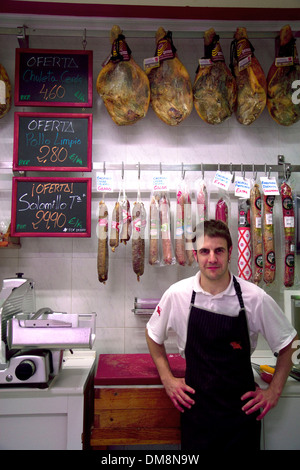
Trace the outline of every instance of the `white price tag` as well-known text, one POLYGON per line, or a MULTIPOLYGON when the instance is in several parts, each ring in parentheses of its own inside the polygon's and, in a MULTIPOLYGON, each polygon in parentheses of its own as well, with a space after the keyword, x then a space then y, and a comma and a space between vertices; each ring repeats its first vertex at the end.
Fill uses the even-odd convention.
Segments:
POLYGON ((218 170, 215 175, 213 182, 214 185, 225 190, 228 190, 233 176, 231 173, 227 172, 223 172, 218 170))
POLYGON ((97 191, 100 192, 113 192, 113 180, 112 176, 102 175, 104 174, 98 173, 96 175, 96 183, 97 191))
POLYGON ((262 188, 264 195, 279 195, 279 192, 277 184, 275 177, 260 177, 261 182, 262 184, 262 188))
POLYGON ((235 178, 235 196, 242 198, 248 199, 250 196, 250 180, 246 178, 237 176, 235 178))
POLYGON ((168 191, 169 189, 169 180, 167 175, 162 175, 158 176, 154 176, 153 179, 153 191, 168 191))

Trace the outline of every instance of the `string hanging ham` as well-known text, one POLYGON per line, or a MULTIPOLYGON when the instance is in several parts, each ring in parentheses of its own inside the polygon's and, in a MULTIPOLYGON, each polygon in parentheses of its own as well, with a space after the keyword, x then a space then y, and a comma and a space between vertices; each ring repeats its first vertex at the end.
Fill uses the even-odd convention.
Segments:
POLYGON ((156 54, 159 58, 159 66, 147 70, 147 74, 150 82, 150 94, 151 106, 158 117, 167 124, 172 126, 177 125, 187 118, 191 112, 193 107, 193 98, 192 87, 189 75, 186 69, 179 59, 176 53, 176 49, 173 44, 171 31, 167 33, 161 26, 156 33, 156 44, 157 42, 156 54))
POLYGON ((284 126, 289 126, 299 121, 300 117, 300 107, 299 100, 293 100, 293 94, 295 91, 293 84, 300 80, 300 66, 296 46, 296 42, 291 29, 288 24, 281 29, 279 39, 280 43, 278 52, 274 61, 269 71, 267 78, 267 92, 268 90, 267 105, 268 109, 271 116, 276 122, 284 126))
POLYGON ((232 115, 236 101, 236 84, 235 80, 226 64, 218 36, 212 27, 204 33, 204 58, 199 60, 199 65, 197 69, 193 88, 194 106, 199 116, 206 122, 210 124, 217 124, 221 123, 232 115))
POLYGON ((236 116, 238 121, 244 125, 249 125, 255 121, 260 115, 266 106, 267 94, 267 85, 265 76, 262 68, 254 53, 254 49, 248 38, 246 28, 237 28, 234 39, 231 45, 231 68, 237 84, 237 97, 236 116))
POLYGON ((96 84, 97 92, 102 98, 105 106, 113 121, 120 126, 133 124, 146 116, 150 101, 150 88, 148 79, 146 74, 132 58, 130 49, 126 43, 125 39, 119 26, 115 25, 111 31, 112 52, 108 60, 104 65, 98 76, 96 84))

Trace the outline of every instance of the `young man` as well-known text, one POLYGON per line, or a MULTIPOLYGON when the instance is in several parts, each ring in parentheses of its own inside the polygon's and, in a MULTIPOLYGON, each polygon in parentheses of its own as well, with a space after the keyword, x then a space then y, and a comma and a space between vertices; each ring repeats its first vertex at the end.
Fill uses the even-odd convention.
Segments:
POLYGON ((275 301, 260 288, 249 282, 231 275, 229 266, 232 249, 232 241, 227 225, 219 221, 212 220, 204 222, 201 230, 197 229, 197 257, 200 271, 196 275, 173 284, 163 295, 146 328, 146 337, 150 353, 155 363, 166 392, 177 409, 181 411, 182 450, 193 452, 203 450, 211 450, 260 449, 260 421, 278 401, 291 368, 292 343, 296 336, 296 330, 292 327, 275 301), (266 391, 255 387, 250 357, 256 346, 259 332, 265 337, 273 353, 278 353, 276 369, 272 382, 266 391), (177 333, 179 351, 186 359, 186 375, 184 379, 176 378, 171 373, 164 345, 170 328, 177 333))

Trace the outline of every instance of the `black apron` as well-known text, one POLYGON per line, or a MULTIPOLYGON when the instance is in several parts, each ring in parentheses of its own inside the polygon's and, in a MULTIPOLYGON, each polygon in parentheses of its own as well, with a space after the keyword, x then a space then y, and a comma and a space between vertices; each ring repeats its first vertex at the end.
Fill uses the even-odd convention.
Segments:
POLYGON ((197 452, 201 450, 240 450, 244 449, 259 450, 260 446, 260 421, 256 421, 259 411, 248 416, 241 409, 245 402, 241 400, 241 396, 248 391, 255 390, 255 384, 250 360, 251 350, 246 315, 240 285, 233 276, 234 287, 240 304, 240 311, 237 318, 196 307, 194 303, 196 293, 192 294, 185 352, 186 362, 186 384, 195 389, 196 393, 192 397, 195 401, 190 410, 186 409, 181 416, 181 449, 187 452, 197 452))

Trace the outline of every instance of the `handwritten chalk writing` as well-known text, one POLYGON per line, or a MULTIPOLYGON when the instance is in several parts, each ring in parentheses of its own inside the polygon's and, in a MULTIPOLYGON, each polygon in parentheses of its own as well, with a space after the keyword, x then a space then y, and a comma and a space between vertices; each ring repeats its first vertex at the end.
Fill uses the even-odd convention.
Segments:
POLYGON ((27 60, 26 65, 29 67, 48 67, 69 68, 78 68, 78 65, 75 60, 74 57, 54 56, 44 55, 46 56, 40 55, 42 56, 32 56, 27 60))
POLYGON ((59 140, 58 133, 57 133, 54 140, 54 145, 66 145, 71 148, 74 145, 81 145, 81 139, 76 137, 73 139, 63 138, 59 140))
POLYGON ((27 128, 30 130, 41 130, 45 132, 50 131, 50 132, 55 131, 59 132, 74 133, 74 126, 73 121, 67 120, 56 120, 32 119, 28 124, 27 128))
POLYGON ((26 133, 25 138, 25 143, 26 147, 35 147, 43 145, 48 145, 50 144, 50 140, 45 137, 44 133, 39 133, 36 137, 34 133, 26 133))
POLYGON ((39 93, 42 95, 44 95, 44 99, 46 100, 50 99, 51 100, 56 100, 54 99, 59 98, 61 99, 64 97, 65 93, 65 88, 60 85, 59 86, 55 85, 50 89, 46 88, 45 87, 44 83, 43 86, 39 93))
POLYGON ((32 185, 32 190, 31 195, 34 196, 34 194, 43 194, 62 193, 73 193, 73 183, 52 183, 46 182, 48 183, 40 183, 36 185, 34 182, 32 185))
POLYGON ((66 215, 62 213, 48 211, 44 212, 45 211, 41 210, 36 213, 36 217, 38 221, 32 223, 33 229, 37 229, 40 223, 45 222, 45 227, 48 231, 51 227, 51 223, 52 223, 54 228, 63 228, 66 222, 66 215))

